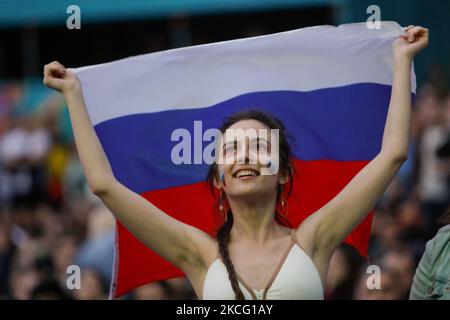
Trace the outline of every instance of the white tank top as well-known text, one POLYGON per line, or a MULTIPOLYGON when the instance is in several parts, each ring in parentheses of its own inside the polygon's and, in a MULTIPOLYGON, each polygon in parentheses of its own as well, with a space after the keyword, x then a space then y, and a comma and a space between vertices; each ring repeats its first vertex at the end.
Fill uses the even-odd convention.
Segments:
MULTIPOLYGON (((304 251, 297 242, 294 230, 291 229, 291 243, 285 252, 274 273, 264 289, 254 290, 237 274, 239 285, 246 299, 263 300, 322 300, 324 296, 322 284, 320 276, 312 260, 304 251)), ((203 299, 208 300, 235 300, 235 295, 230 283, 227 270, 219 256, 210 266, 205 277, 203 291, 203 299)))

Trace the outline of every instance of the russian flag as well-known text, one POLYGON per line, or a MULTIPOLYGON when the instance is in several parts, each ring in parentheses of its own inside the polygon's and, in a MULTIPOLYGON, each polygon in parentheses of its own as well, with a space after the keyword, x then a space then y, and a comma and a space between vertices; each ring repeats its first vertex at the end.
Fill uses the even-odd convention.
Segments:
MULTIPOLYGON (((296 174, 287 217, 295 227, 303 220, 333 198, 380 150, 391 90, 393 63, 391 47, 393 42, 403 31, 396 22, 383 22, 380 29, 369 29, 365 23, 336 26, 319 26, 262 36, 176 49, 137 56, 109 63, 75 69, 81 82, 88 112, 117 180, 175 218, 197 227, 215 237, 218 221, 213 211, 215 201, 206 184, 207 164, 196 156, 194 150, 184 150, 187 163, 175 164, 171 157, 172 149, 181 141, 173 141, 172 134, 176 129, 186 129, 192 146, 197 142, 204 147, 210 143, 203 134, 207 129, 219 127, 225 116, 244 109, 257 109, 268 112, 282 120, 290 136, 296 174)), ((145 283, 184 275, 181 271, 147 248, 117 222, 115 269, 111 297, 118 297, 145 283)), ((347 237, 346 242, 355 247, 363 257, 367 255, 371 224, 371 214, 347 237)), ((413 93, 415 91, 415 76, 412 72, 413 93)))

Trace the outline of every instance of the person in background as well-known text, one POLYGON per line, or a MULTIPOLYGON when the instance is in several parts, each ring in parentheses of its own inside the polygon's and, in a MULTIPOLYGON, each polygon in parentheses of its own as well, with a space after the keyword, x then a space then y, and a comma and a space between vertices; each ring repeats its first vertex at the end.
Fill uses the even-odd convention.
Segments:
POLYGON ((8 299, 19 300, 28 300, 32 298, 32 291, 41 281, 40 275, 38 271, 33 267, 29 267, 25 269, 16 269, 12 270, 9 281, 9 294, 8 299))
POLYGON ((398 293, 400 299, 407 300, 409 295, 409 291, 411 287, 414 271, 416 264, 413 253, 411 250, 403 246, 399 246, 386 251, 382 257, 380 262, 380 266, 383 273, 384 270, 389 270, 394 273, 397 279, 396 289, 398 293))
POLYGON ((416 270, 411 289, 409 298, 412 300, 446 300, 450 299, 450 206, 439 221, 444 225, 437 233, 434 238, 427 242, 425 252, 416 270))
POLYGON ((359 275, 359 271, 363 265, 364 259, 354 248, 346 244, 342 244, 334 253, 331 258, 329 270, 327 278, 326 293, 325 299, 333 300, 352 299, 353 294, 359 275))
POLYGON ((41 282, 32 290, 31 295, 31 300, 72 300, 71 296, 65 292, 58 282, 58 281, 49 279, 41 282))
POLYGON ((447 170, 448 165, 446 161, 438 156, 436 152, 445 141, 449 129, 449 125, 445 113, 445 102, 439 96, 436 89, 431 86, 424 86, 421 91, 417 103, 417 108, 423 125, 419 154, 418 191, 422 201, 422 208, 424 212, 427 226, 431 234, 435 234, 437 230, 435 222, 448 205, 449 198, 448 197, 449 192, 445 174, 447 170))
POLYGON ((76 300, 106 300, 108 287, 106 282, 101 273, 96 270, 92 268, 81 269, 81 281, 79 290, 73 290, 73 295, 76 300))
POLYGON ((156 282, 150 283, 139 287, 134 290, 131 296, 131 300, 163 300, 172 299, 173 295, 172 289, 166 281, 158 281, 156 282))
POLYGON ((399 300, 403 298, 403 294, 400 288, 401 282, 399 278, 399 274, 395 271, 391 269, 387 268, 383 268, 380 277, 380 288, 370 288, 367 284, 371 275, 366 273, 362 271, 354 293, 353 299, 358 300, 399 300))

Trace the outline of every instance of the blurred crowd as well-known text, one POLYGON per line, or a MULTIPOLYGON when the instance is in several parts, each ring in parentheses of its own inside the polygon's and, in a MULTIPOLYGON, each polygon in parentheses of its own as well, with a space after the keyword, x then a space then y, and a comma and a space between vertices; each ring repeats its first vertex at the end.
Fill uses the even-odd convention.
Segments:
MULTIPOLYGON (((0 84, 0 299, 107 299, 112 275, 115 222, 110 212, 88 188, 76 151, 64 99, 61 95, 50 93, 32 110, 26 109, 26 87, 17 81, 0 84), (67 290, 68 265, 78 265, 81 269, 81 289, 67 290)), ((420 86, 414 104, 409 157, 376 206, 368 260, 362 259, 350 246, 342 245, 333 256, 330 264, 326 295, 327 299, 407 299, 416 267, 424 251, 426 241, 432 238, 439 227, 437 220, 450 204, 450 161, 448 157, 448 142, 450 134, 450 92, 430 82, 420 86), (367 265, 378 265, 381 270, 381 290, 368 290, 366 283, 371 274, 367 272, 367 265)), ((145 285, 128 294, 124 299, 195 299, 195 295, 188 281, 184 277, 145 285)))

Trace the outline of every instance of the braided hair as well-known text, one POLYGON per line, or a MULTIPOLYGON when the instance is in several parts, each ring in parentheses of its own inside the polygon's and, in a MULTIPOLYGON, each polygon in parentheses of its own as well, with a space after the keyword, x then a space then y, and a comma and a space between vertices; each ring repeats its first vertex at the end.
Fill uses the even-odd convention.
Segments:
MULTIPOLYGON (((288 186, 286 196, 287 197, 291 194, 294 169, 291 163, 291 150, 286 137, 285 129, 280 120, 264 112, 257 110, 240 111, 232 115, 227 118, 220 129, 222 134, 231 126, 241 120, 256 120, 264 124, 271 129, 279 129, 279 150, 280 172, 289 177, 287 184, 288 186)), ((228 208, 226 214, 225 223, 217 230, 217 239, 219 247, 219 252, 228 273, 229 278, 236 300, 245 300, 244 294, 240 288, 237 274, 229 254, 228 247, 230 239, 230 235, 233 224, 233 212, 228 208)), ((211 190, 214 196, 214 180, 219 180, 218 168, 215 162, 209 169, 207 178, 211 190)), ((275 220, 281 225, 291 228, 291 224, 279 210, 275 210, 275 220)), ((283 189, 281 185, 278 185, 277 194, 277 204, 282 196, 283 189)), ((222 197, 218 197, 218 201, 222 201, 222 197)))

